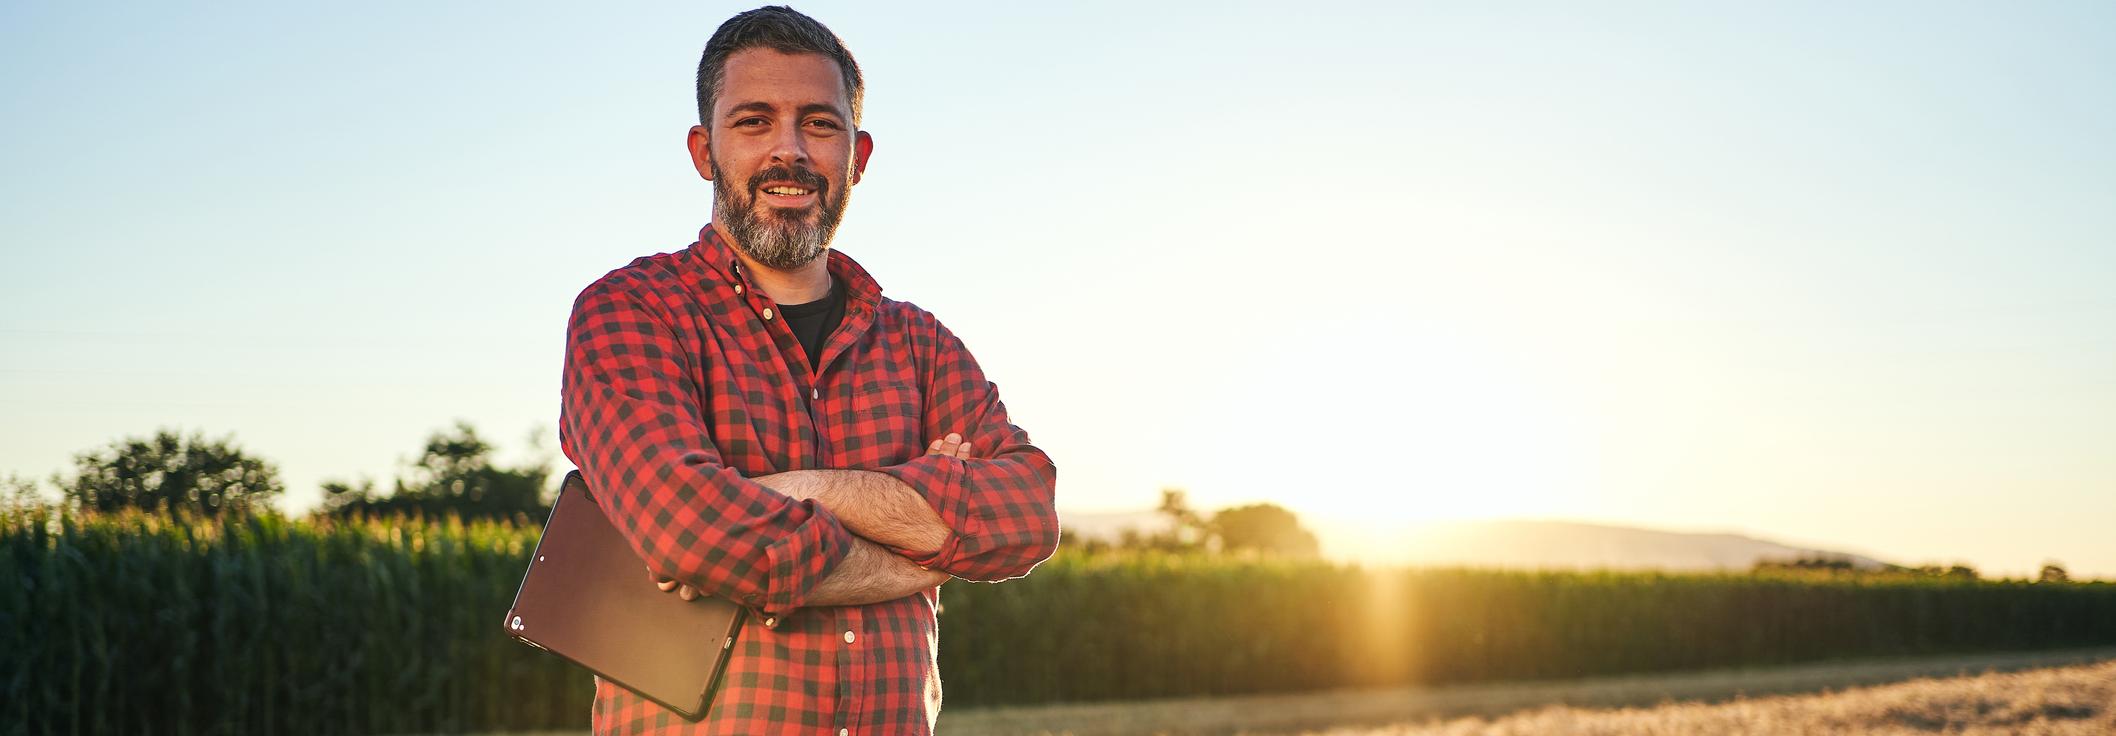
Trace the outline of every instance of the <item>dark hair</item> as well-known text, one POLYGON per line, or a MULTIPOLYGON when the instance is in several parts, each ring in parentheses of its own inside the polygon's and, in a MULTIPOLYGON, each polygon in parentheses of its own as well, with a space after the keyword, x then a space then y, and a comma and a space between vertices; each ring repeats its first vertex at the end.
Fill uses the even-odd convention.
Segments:
POLYGON ((713 102, 724 84, 726 59, 738 51, 762 47, 789 54, 812 53, 824 56, 838 65, 851 100, 852 123, 858 125, 863 105, 864 84, 858 64, 839 38, 820 22, 787 6, 766 6, 735 15, 720 26, 706 45, 697 72, 696 91, 701 125, 710 126, 713 102))

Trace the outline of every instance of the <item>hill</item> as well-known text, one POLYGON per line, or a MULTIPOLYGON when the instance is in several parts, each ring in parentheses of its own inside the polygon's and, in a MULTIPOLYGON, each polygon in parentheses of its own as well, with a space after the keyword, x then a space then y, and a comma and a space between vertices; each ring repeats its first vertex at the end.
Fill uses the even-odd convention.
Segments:
MULTIPOLYGON (((1759 560, 1820 556, 1845 558, 1861 569, 1878 569, 1886 564, 1872 557, 1795 545, 1733 533, 1698 533, 1554 520, 1445 521, 1396 526, 1303 520, 1321 539, 1327 557, 1367 563, 1545 569, 1658 569, 1675 571, 1746 570, 1759 560)), ((1067 533, 1113 540, 1126 527, 1148 530, 1165 528, 1167 519, 1151 511, 1125 512, 1061 512, 1061 520, 1067 533)))

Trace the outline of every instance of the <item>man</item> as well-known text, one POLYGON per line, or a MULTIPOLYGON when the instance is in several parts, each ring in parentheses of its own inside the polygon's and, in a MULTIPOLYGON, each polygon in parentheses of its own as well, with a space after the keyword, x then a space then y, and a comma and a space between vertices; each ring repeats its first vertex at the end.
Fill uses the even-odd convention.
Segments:
MULTIPOLYGON (((751 609, 708 717, 695 725, 612 683, 598 681, 593 717, 595 733, 898 734, 930 732, 942 698, 936 660, 938 585, 949 577, 992 582, 1024 575, 1056 549, 1055 466, 1010 420, 993 386, 958 339, 925 310, 887 297, 861 266, 829 245, 875 144, 859 126, 864 85, 856 61, 828 28, 788 7, 767 7, 739 14, 721 26, 706 47, 696 78, 701 123, 687 135, 693 165, 713 186, 713 220, 685 250, 639 258, 601 278, 579 295, 569 323, 560 444, 665 591, 723 597, 751 609)), ((668 642, 711 657, 713 642, 668 642)))

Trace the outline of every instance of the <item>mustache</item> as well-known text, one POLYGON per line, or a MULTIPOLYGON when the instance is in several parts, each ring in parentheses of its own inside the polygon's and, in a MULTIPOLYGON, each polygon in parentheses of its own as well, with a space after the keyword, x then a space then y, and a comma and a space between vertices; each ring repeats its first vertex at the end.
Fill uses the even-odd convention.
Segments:
POLYGON ((810 169, 803 167, 789 167, 781 165, 765 169, 752 176, 748 183, 749 191, 753 196, 760 192, 763 183, 777 181, 791 181, 816 192, 820 195, 827 194, 828 182, 823 176, 810 169))

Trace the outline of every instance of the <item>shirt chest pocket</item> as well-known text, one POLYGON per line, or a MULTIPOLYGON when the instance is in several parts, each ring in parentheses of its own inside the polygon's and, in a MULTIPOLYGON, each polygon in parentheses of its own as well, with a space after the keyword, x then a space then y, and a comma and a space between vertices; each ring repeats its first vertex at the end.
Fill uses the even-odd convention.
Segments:
POLYGON ((857 381, 836 425, 840 432, 838 446, 847 467, 871 467, 901 463, 923 452, 925 440, 920 436, 923 406, 922 397, 915 387, 906 382, 886 380, 857 381))

